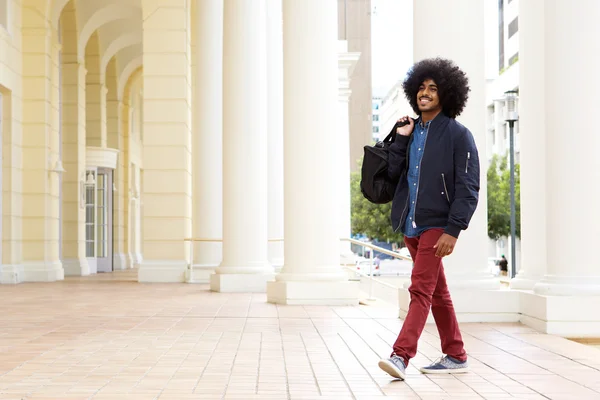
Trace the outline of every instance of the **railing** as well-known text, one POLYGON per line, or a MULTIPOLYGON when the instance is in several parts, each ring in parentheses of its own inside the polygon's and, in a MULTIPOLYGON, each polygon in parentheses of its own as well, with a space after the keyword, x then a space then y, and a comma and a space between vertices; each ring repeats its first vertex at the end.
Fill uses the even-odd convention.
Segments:
MULTIPOLYGON (((398 253, 375 245, 350 238, 343 238, 339 240, 364 247, 363 248, 363 255, 365 248, 370 248, 369 257, 369 275, 361 271, 357 271, 356 266, 354 268, 345 266, 343 268, 361 276, 369 277, 369 296, 368 300, 372 301, 376 299, 373 296, 373 286, 374 276, 373 278, 374 252, 376 251, 380 253, 385 254, 397 259, 412 261, 410 257, 403 256, 398 253)), ((186 238, 183 242, 191 242, 190 249, 190 256, 188 266, 188 280, 192 282, 194 251, 194 243, 198 242, 221 243, 223 239, 191 238, 186 238)), ((377 283, 393 289, 397 289, 397 287, 381 280, 377 279, 377 283)), ((285 240, 282 238, 277 238, 273 239, 269 239, 268 242, 281 242, 285 240)))
MULTIPOLYGON (((373 292, 373 285, 374 277, 373 270, 374 252, 376 251, 393 257, 397 259, 412 261, 412 259, 401 255, 396 252, 368 243, 349 238, 343 238, 340 240, 364 247, 363 248, 363 255, 365 247, 371 249, 369 253, 369 294, 368 301, 374 301, 373 292)), ((397 289, 397 287, 381 280, 377 279, 377 283, 393 289, 397 289)), ((356 274, 356 273, 362 276, 367 276, 367 274, 361 271, 358 271, 354 268, 345 266, 344 269, 351 270, 356 274)))

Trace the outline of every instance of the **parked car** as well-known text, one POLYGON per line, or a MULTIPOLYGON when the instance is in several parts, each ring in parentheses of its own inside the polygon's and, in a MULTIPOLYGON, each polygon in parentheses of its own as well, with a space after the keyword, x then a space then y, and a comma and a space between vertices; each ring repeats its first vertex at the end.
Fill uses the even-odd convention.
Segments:
MULTIPOLYGON (((357 273, 361 272, 367 275, 368 276, 370 276, 370 269, 371 269, 369 260, 361 260, 356 263, 356 267, 357 273)), ((379 276, 381 275, 381 271, 380 266, 374 263, 372 267, 373 272, 373 276, 379 276)))

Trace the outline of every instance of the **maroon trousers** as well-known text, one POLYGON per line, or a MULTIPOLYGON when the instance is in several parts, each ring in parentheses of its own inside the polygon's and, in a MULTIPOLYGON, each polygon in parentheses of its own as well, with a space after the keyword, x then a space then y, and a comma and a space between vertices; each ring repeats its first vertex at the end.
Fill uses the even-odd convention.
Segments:
POLYGON ((408 312, 399 335, 393 347, 394 354, 402 358, 406 364, 417 354, 417 344, 425 325, 430 309, 431 309, 439 333, 443 353, 460 361, 466 361, 467 357, 447 284, 441 257, 436 257, 434 246, 443 233, 443 229, 435 229, 426 230, 419 238, 405 238, 405 242, 409 250, 414 263, 409 290, 411 298, 408 312))

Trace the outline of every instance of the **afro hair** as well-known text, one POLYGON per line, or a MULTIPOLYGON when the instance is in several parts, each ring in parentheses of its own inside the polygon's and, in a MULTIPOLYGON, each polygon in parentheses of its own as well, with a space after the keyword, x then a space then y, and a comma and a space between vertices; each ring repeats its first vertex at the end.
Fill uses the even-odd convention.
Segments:
POLYGON ((420 60, 410 69, 403 83, 403 89, 406 97, 415 113, 419 115, 421 114, 417 104, 417 96, 419 88, 424 81, 431 78, 437 84, 443 113, 451 118, 455 118, 460 115, 466 105, 470 89, 468 85, 468 78, 464 72, 450 60, 438 58, 420 60))

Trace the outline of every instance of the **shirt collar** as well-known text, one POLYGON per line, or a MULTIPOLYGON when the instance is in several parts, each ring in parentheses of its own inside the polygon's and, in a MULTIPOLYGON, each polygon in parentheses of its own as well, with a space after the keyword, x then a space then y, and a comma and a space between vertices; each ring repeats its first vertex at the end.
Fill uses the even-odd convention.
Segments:
POLYGON ((419 118, 419 120, 418 124, 421 128, 425 128, 429 126, 431 122, 431 120, 425 123, 423 123, 422 119, 419 118))

